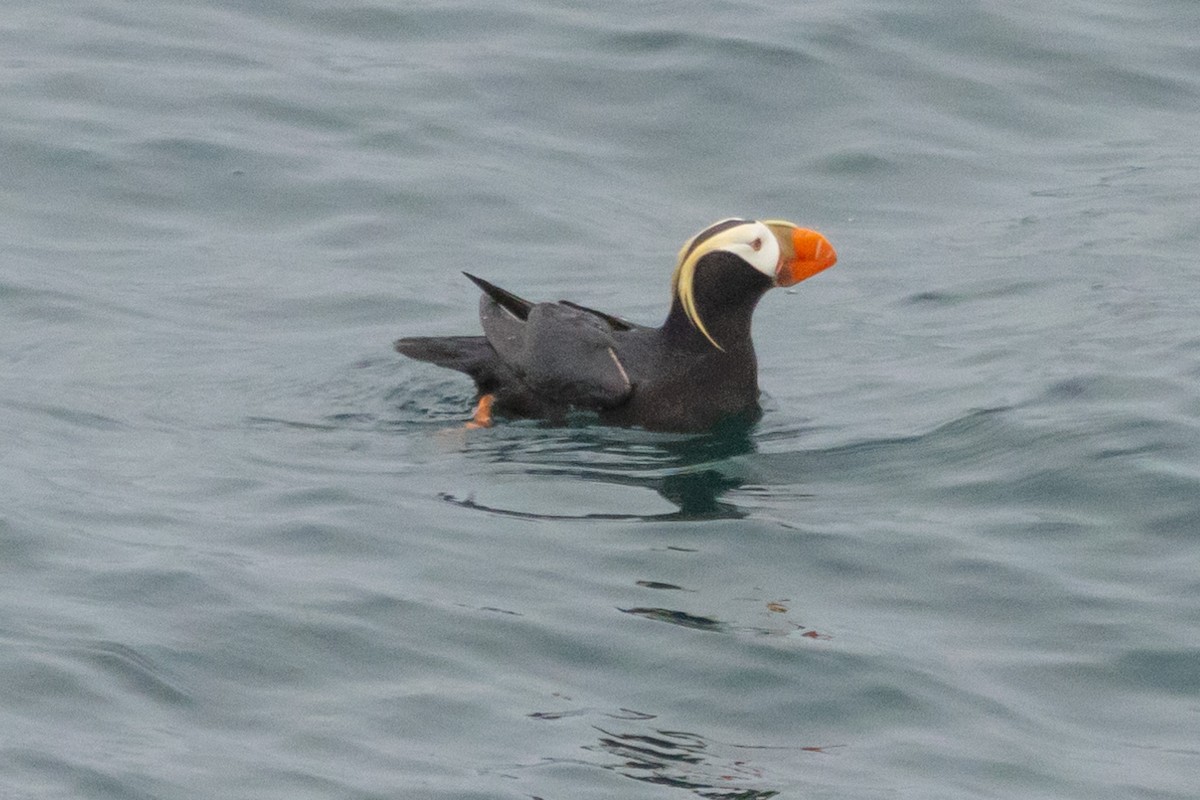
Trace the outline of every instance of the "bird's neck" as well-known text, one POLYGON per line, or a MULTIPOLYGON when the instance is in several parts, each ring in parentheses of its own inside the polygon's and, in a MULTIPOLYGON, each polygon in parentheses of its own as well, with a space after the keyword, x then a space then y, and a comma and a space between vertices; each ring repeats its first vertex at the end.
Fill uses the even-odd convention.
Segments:
POLYGON ((670 374, 683 375, 686 388, 682 402, 689 403, 699 400, 714 418, 756 412, 759 394, 757 360, 750 334, 751 307, 733 309, 725 306, 720 314, 711 312, 705 315, 703 306, 697 306, 706 328, 721 348, 716 347, 689 319, 680 301, 676 298, 660 331, 665 341, 664 354, 669 361, 662 367, 670 374))
POLYGON ((675 297, 668 315, 661 329, 668 342, 675 347, 688 350, 736 355, 747 352, 754 353, 751 338, 751 317, 757 299, 743 307, 725 307, 718 309, 707 309, 701 304, 696 305, 700 318, 711 337, 719 344, 721 349, 716 348, 688 316, 679 298, 675 297))
POLYGON ((699 260, 692 278, 691 292, 697 314, 708 334, 720 347, 716 347, 687 314, 678 292, 672 299, 672 306, 663 327, 664 335, 673 345, 684 348, 705 350, 737 356, 754 355, 751 340, 751 318, 759 301, 772 284, 770 279, 730 253, 714 252, 699 260))

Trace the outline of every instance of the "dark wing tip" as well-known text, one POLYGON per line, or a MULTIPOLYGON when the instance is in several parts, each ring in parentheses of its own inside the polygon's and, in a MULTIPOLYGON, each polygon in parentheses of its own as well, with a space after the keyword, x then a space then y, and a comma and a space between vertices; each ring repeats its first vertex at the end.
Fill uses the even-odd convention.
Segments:
POLYGON ((491 294, 492 291, 497 289, 498 287, 485 280, 465 271, 461 273, 469 279, 485 292, 491 294))
POLYGON ((479 287, 489 297, 519 319, 526 320, 533 305, 532 303, 487 281, 464 271, 463 274, 479 287))

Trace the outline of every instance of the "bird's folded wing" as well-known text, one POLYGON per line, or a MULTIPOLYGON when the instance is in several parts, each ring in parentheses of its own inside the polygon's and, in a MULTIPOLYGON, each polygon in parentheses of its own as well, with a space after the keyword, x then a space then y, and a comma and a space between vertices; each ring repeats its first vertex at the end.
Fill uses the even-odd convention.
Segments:
POLYGON ((628 331, 638 329, 644 329, 645 326, 635 324, 619 317, 565 300, 560 300, 560 304, 566 306, 591 314, 605 321, 612 330, 623 331, 628 331))
POLYGON ((546 399, 586 408, 608 408, 618 405, 629 397, 633 387, 624 366, 620 361, 610 325, 602 318, 589 311, 558 303, 533 304, 524 320, 487 295, 481 299, 480 316, 487 339, 503 361, 516 372, 532 391, 546 399))

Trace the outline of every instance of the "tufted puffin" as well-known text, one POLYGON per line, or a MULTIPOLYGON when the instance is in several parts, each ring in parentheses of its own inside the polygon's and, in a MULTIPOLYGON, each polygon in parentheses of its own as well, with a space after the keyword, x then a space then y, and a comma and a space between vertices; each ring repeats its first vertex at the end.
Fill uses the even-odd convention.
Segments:
POLYGON ((729 417, 755 420, 761 415, 756 358, 751 339, 751 316, 759 300, 770 287, 792 285, 835 264, 837 253, 822 234, 779 220, 758 221, 733 218, 714 223, 688 240, 680 251, 672 280, 672 305, 665 321, 660 327, 643 326, 569 301, 532 303, 469 273, 463 273, 483 291, 479 310, 484 336, 410 337, 396 340, 395 349, 406 356, 467 373, 478 386, 477 405, 471 427, 490 426, 494 416, 562 421, 572 409, 596 412, 602 424, 639 427, 657 431, 692 432, 707 430, 729 417))

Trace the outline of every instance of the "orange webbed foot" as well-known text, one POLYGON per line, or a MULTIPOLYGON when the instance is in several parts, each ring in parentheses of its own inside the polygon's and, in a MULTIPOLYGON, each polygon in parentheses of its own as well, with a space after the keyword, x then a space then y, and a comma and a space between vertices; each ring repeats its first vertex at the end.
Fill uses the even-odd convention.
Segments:
POLYGON ((492 408, 495 398, 495 394, 484 394, 479 399, 478 403, 471 421, 467 422, 465 427, 468 429, 475 429, 491 427, 493 423, 492 408))

